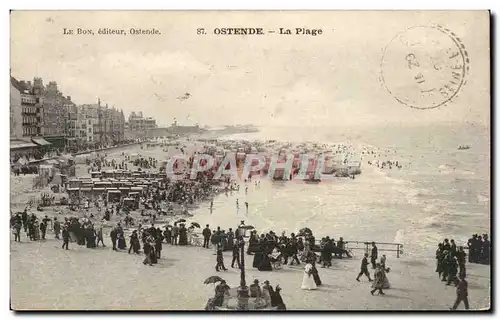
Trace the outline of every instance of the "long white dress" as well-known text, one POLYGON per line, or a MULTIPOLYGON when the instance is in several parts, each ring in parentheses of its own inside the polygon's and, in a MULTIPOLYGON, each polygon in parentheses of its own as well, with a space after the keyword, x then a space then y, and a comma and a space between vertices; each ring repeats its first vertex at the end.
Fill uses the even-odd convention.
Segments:
POLYGON ((304 271, 303 279, 301 287, 301 289, 306 290, 315 290, 318 288, 317 287, 312 274, 312 266, 309 262, 308 264, 306 264, 304 271))

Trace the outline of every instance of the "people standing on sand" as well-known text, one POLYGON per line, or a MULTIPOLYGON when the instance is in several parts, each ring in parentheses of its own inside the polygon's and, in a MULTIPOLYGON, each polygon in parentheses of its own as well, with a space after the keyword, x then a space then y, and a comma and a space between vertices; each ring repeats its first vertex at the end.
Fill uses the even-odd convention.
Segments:
POLYGON ((210 230, 208 223, 204 229, 203 228, 202 234, 204 238, 203 247, 204 248, 209 248, 210 238, 212 234, 210 230))
POLYGON ((163 236, 161 234, 157 234, 155 238, 155 251, 157 259, 160 259, 161 257, 162 246, 163 236))
POLYGON ((313 258, 312 256, 309 260, 309 262, 312 266, 312 273, 313 279, 316 285, 319 286, 322 284, 321 280, 319 276, 319 273, 315 265, 316 256, 313 252, 313 258))
POLYGON ((257 279, 255 279, 253 283, 249 286, 250 296, 251 297, 255 298, 259 298, 262 297, 262 291, 259 285, 259 280, 257 279))
POLYGON ((185 228, 185 224, 180 224, 180 227, 178 231, 179 233, 179 239, 178 244, 184 246, 188 244, 187 233, 187 229, 185 228))
POLYGON ((17 219, 14 223, 13 228, 14 235, 15 237, 15 241, 21 242, 20 236, 21 232, 22 223, 18 220, 17 219))
POLYGON ((42 220, 40 224, 41 238, 43 240, 45 240, 45 236, 47 228, 47 224, 45 220, 42 220))
POLYGON ((217 272, 221 271, 219 270, 220 268, 225 271, 229 270, 224 266, 224 262, 222 247, 217 245, 217 251, 216 264, 215 268, 217 272))
POLYGON ((454 305, 449 309, 452 310, 456 310, 459 304, 463 301, 466 310, 469 310, 468 293, 468 283, 465 279, 465 278, 461 276, 459 281, 457 285, 456 294, 456 299, 454 305))
POLYGON ((151 253, 153 250, 153 248, 151 244, 147 241, 145 241, 143 246, 144 250, 145 258, 143 261, 143 264, 146 265, 152 266, 151 253))
POLYGON ((112 228, 112 229, 110 233, 110 237, 112 241, 112 246, 113 246, 112 250, 117 251, 117 247, 116 247, 118 236, 117 230, 116 227, 112 228))
POLYGON ((262 296, 266 303, 266 305, 270 305, 271 303, 271 293, 273 293, 273 289, 268 280, 266 280, 265 282, 264 280, 264 284, 262 287, 262 296))
POLYGON ((140 242, 138 237, 137 230, 133 230, 132 234, 130 237, 130 245, 128 253, 130 254, 133 249, 134 253, 138 254, 140 249, 140 242))
POLYGON ((466 269, 465 264, 466 258, 466 254, 463 246, 460 246, 459 249, 456 254, 457 261, 459 268, 459 275, 464 277, 465 279, 466 275, 466 269))
POLYGON ((296 261, 298 266, 299 264, 300 266, 300 261, 297 255, 298 253, 298 247, 299 245, 294 233, 291 234, 291 239, 289 249, 289 253, 291 257, 290 266, 294 264, 294 261, 296 261))
POLYGON ((376 261, 378 257, 378 249, 375 243, 376 242, 372 242, 371 256, 371 260, 372 268, 375 269, 376 267, 376 261))
POLYGON ((438 273, 438 277, 441 278, 441 276, 444 271, 444 257, 443 244, 441 243, 438 244, 438 248, 436 251, 436 256, 435 254, 436 262, 436 272, 438 273))
POLYGON ((237 263, 238 269, 240 268, 240 248, 238 244, 239 243, 234 243, 232 249, 232 258, 231 267, 234 268, 235 268, 234 264, 237 263))
POLYGON ((281 289, 279 285, 277 285, 275 290, 273 291, 271 286, 269 290, 271 295, 271 305, 272 307, 276 307, 276 310, 286 310, 286 306, 284 303, 280 293, 281 289))
POLYGON ((124 232, 119 222, 117 229, 118 243, 118 249, 123 250, 125 250, 127 246, 126 244, 126 240, 124 236, 124 232))
MULTIPOLYGON (((221 231, 217 230, 218 231, 213 230, 210 241, 211 241, 212 245, 214 248, 214 253, 212 254, 216 255, 218 251, 218 248, 220 243, 220 239, 219 232, 221 231)), ((220 229, 220 227, 217 228, 220 229)))
POLYGON ((97 238, 96 247, 100 244, 98 243, 102 243, 102 246, 105 247, 106 247, 103 241, 103 230, 102 226, 99 226, 98 230, 97 231, 97 238))
POLYGON ((369 292, 373 295, 377 290, 380 295, 384 295, 383 289, 385 273, 383 269, 381 268, 380 263, 377 263, 376 266, 374 277, 374 282, 373 280, 372 287, 374 289, 369 292))
POLYGON ((63 243, 62 248, 64 249, 65 247, 67 251, 68 250, 69 240, 69 232, 67 226, 64 226, 63 228, 62 235, 63 239, 63 243))
POLYGON ((27 209, 25 209, 22 213, 21 219, 22 217, 22 222, 24 230, 24 232, 27 232, 28 222, 28 218, 27 209))
POLYGON ((305 266, 304 271, 303 278, 301 286, 301 289, 306 290, 316 290, 317 286, 314 280, 313 273, 313 267, 311 263, 307 263, 305 266))
POLYGON ((367 277, 370 282, 372 281, 368 268, 368 253, 365 253, 361 263, 361 267, 360 272, 357 277, 356 279, 359 283, 360 280, 359 279, 363 274, 367 276, 367 277))
POLYGON ((54 217, 53 227, 55 235, 55 239, 60 239, 59 236, 61 230, 61 226, 59 220, 58 222, 57 217, 54 217))
POLYGON ((232 249, 235 241, 235 235, 231 228, 228 229, 230 230, 226 233, 227 239, 227 245, 228 249, 232 249))
POLYGON ((177 225, 177 223, 174 223, 174 226, 172 228, 172 245, 176 245, 178 244, 179 228, 177 225))

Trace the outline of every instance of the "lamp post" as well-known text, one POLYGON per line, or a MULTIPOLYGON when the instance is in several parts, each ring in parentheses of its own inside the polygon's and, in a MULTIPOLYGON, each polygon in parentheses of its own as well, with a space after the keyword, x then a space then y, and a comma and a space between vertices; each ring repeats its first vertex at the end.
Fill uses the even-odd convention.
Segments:
POLYGON ((245 242, 241 232, 241 228, 239 228, 240 234, 239 238, 240 254, 240 286, 237 291, 238 293, 238 310, 248 310, 249 289, 246 285, 245 274, 245 264, 244 260, 245 252, 244 250, 245 242))

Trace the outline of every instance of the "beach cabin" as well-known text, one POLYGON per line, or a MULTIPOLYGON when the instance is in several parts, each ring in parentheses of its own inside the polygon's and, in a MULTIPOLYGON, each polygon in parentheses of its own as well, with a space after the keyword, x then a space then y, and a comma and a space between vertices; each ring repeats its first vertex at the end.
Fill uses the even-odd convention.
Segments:
POLYGON ((94 185, 94 188, 105 188, 112 187, 112 183, 108 181, 95 181, 93 185, 94 185))
POLYGON ((136 194, 140 195, 141 197, 144 193, 144 191, 143 187, 135 186, 136 187, 132 187, 131 186, 129 195, 136 194))
POLYGON ((123 208, 127 208, 131 210, 137 210, 139 206, 139 202, 136 198, 132 198, 128 197, 123 199, 122 204, 123 208))
POLYGON ((128 195, 130 191, 130 187, 120 187, 118 190, 120 191, 122 196, 128 196, 128 195))
POLYGON ((80 188, 76 187, 68 188, 67 187, 66 191, 68 195, 68 198, 73 199, 78 199, 80 196, 80 188))
POLYGON ((94 199, 95 198, 100 198, 98 197, 102 196, 104 197, 106 193, 106 189, 102 187, 94 187, 92 190, 94 199))
POLYGON ((100 172, 99 172, 95 171, 97 172, 91 172, 91 178, 99 178, 103 177, 103 174, 100 172))
POLYGON ((116 189, 107 189, 107 201, 111 203, 114 202, 119 202, 121 198, 121 191, 116 189))
POLYGON ((77 188, 77 189, 81 187, 82 183, 82 180, 76 179, 73 179, 69 180, 68 184, 68 188, 77 188))
POLYGON ((92 187, 86 187, 84 186, 80 188, 80 197, 82 198, 86 198, 91 199, 93 195, 92 191, 92 187))

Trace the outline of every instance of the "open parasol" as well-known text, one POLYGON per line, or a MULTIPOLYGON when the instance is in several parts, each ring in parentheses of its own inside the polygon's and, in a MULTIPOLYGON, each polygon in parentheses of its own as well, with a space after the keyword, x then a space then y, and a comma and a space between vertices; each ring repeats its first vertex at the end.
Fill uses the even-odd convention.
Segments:
POLYGON ((183 223, 187 221, 184 219, 180 219, 175 222, 176 223, 183 223))
POLYGON ((222 277, 216 276, 211 276, 207 278, 204 282, 204 284, 209 284, 223 281, 224 279, 220 278, 222 277))
POLYGON ((191 224, 193 227, 200 228, 200 225, 196 222, 192 222, 191 224))
POLYGON ((255 229, 254 226, 249 225, 246 225, 238 227, 246 230, 250 230, 255 229))

